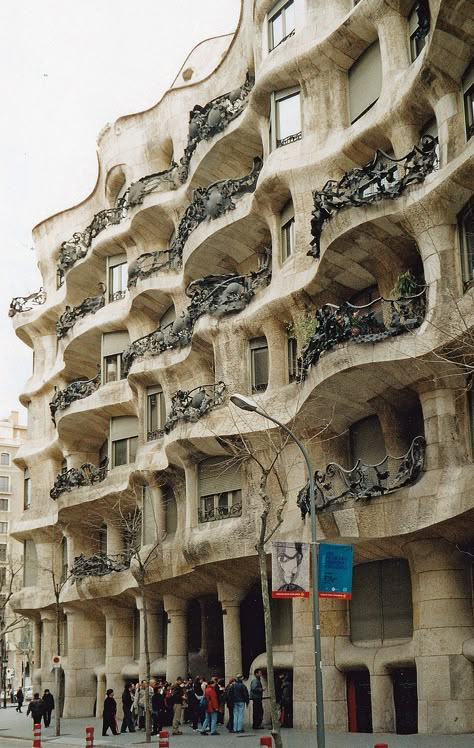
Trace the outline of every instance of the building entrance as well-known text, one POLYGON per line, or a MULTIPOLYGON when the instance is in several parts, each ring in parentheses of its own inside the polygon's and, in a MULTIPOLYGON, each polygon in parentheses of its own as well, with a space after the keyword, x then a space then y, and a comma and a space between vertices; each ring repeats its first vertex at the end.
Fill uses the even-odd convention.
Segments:
POLYGON ((418 707, 416 669, 416 667, 396 669, 392 671, 393 688, 395 711, 396 734, 413 734, 418 732, 417 706, 418 707))
POLYGON ((370 686, 370 675, 368 670, 348 671, 346 678, 348 711, 349 732, 373 733, 372 722, 371 691, 370 686))

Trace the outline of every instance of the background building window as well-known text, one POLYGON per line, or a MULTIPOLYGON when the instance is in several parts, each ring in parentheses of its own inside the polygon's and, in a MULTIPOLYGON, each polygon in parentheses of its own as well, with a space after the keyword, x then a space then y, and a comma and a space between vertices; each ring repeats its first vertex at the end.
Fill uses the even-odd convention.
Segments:
POLYGON ((107 261, 108 277, 108 297, 110 303, 124 298, 127 290, 128 274, 127 258, 125 254, 121 254, 113 257, 109 257, 107 261))
POLYGON ((7 546, 5 543, 1 543, 0 546, 0 562, 6 562, 7 558, 7 546))
POLYGON ((474 277, 474 198, 471 199, 459 214, 458 219, 459 236, 463 276, 465 283, 470 285, 474 277))
POLYGON ((269 52, 273 49, 291 34, 295 32, 295 13, 294 0, 280 0, 268 14, 269 52))
POLYGON ((130 342, 128 332, 124 331, 116 331, 118 332, 105 333, 102 337, 102 359, 103 363, 102 372, 102 384, 117 381, 123 377, 122 356, 123 352, 130 342))
POLYGON ((270 124, 271 136, 271 145, 272 149, 286 145, 302 138, 300 91, 299 86, 272 93, 271 108, 271 120, 270 124))
POLYGON ((7 576, 7 572, 6 567, 0 567, 0 589, 5 585, 7 576))
POLYGON ((10 454, 6 452, 2 452, 0 455, 0 465, 5 466, 11 465, 10 464, 10 454))
POLYGON ((164 426, 166 419, 166 411, 164 394, 160 386, 147 388, 147 440, 152 440, 158 438, 164 426))
POLYGON ((4 534, 8 533, 8 522, 4 521, 0 521, 0 534, 4 534))
POLYGON ((24 509, 28 509, 31 504, 31 480, 29 470, 25 468, 24 475, 24 509))
POLYGON ((380 641, 411 637, 413 632, 413 615, 411 581, 408 563, 405 559, 390 559, 357 565, 353 569, 353 594, 350 606, 351 638, 352 642, 363 641, 380 641))
POLYGON ((9 511, 9 500, 6 498, 0 498, 0 511, 9 511))
POLYGON ((464 107, 466 130, 466 137, 468 141, 474 134, 474 63, 471 63, 463 79, 463 85, 464 107))
POLYGON ((112 468, 122 465, 129 464, 135 462, 138 439, 137 435, 138 431, 138 419, 133 416, 121 416, 112 419, 111 424, 112 464, 112 468))
POLYGON ((225 518, 231 516, 240 516, 242 506, 240 465, 235 463, 230 457, 213 457, 199 463, 198 470, 199 494, 199 522, 206 522, 225 518))
POLYGON ((359 57, 349 70, 348 74, 349 90, 350 118, 351 123, 355 122, 373 106, 379 98, 382 86, 382 68, 379 42, 376 41, 359 57))
POLYGON ((252 392, 260 392, 266 390, 268 385, 269 371, 268 345, 265 337, 259 337, 249 341, 250 351, 251 375, 251 382, 252 392))
POLYGON ((285 206, 280 216, 281 236, 280 235, 281 247, 281 259, 283 263, 294 253, 295 245, 295 225, 294 208, 291 199, 285 206))
POLYGON ((0 492, 9 493, 10 491, 10 480, 8 476, 0 476, 0 492))

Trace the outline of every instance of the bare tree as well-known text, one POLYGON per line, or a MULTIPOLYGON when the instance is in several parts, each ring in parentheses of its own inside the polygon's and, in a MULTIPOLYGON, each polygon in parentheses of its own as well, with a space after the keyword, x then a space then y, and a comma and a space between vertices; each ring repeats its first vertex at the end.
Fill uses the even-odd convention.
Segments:
POLYGON ((14 614, 10 607, 7 608, 9 602, 15 591, 16 585, 16 579, 23 567, 22 562, 15 563, 10 557, 5 573, 5 577, 1 586, 0 607, 0 646, 2 658, 2 671, 3 707, 6 708, 6 674, 7 652, 7 641, 8 635, 27 626, 28 621, 24 616, 14 614))

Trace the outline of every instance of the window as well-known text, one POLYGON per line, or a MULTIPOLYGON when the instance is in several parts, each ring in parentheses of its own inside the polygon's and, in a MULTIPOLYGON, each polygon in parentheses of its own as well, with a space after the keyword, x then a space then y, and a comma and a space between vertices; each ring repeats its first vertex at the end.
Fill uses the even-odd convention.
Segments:
POLYGON ((355 566, 353 572, 353 592, 350 607, 351 641, 380 641, 411 637, 413 630, 413 616, 411 582, 409 567, 406 559, 389 559, 387 560, 371 562, 355 566))
POLYGON ((30 474, 28 468, 24 472, 24 508, 25 510, 29 508, 31 504, 31 483, 30 474))
POLYGON ((0 521, 0 534, 4 534, 8 533, 8 522, 4 521, 0 521))
POLYGON ((288 358, 288 365, 289 383, 293 382, 297 379, 298 371, 298 362, 297 339, 294 337, 290 337, 287 342, 288 358))
POLYGON ((132 416, 121 416, 112 419, 111 424, 112 460, 112 468, 122 465, 129 464, 135 462, 138 439, 137 435, 138 429, 138 421, 136 417, 132 416))
POLYGON ((1 588, 5 585, 6 581, 7 574, 6 573, 7 571, 5 567, 0 567, 0 588, 1 588))
POLYGON ((156 439, 160 436, 166 420, 166 411, 164 394, 160 386, 147 388, 147 440, 150 441, 156 439))
POLYGON ((5 543, 1 543, 0 546, 0 562, 6 562, 7 558, 7 546, 5 543))
POLYGON ((351 467, 360 459, 365 465, 375 465, 383 461, 386 457, 386 449, 382 430, 378 417, 374 415, 360 420, 350 427, 350 438, 352 461, 351 467))
POLYGON ((0 476, 0 492, 9 493, 10 491, 10 480, 8 476, 0 476))
POLYGON ((102 380, 102 384, 118 381, 123 378, 122 355, 123 352, 130 342, 128 332, 124 331, 116 331, 118 332, 105 333, 102 337, 102 357, 103 361, 102 380))
POLYGON ((227 457, 213 457, 199 463, 198 470, 199 494, 199 523, 222 519, 231 516, 240 516, 242 508, 240 466, 227 457))
POLYGON ((108 297, 110 303, 124 298, 127 290, 128 272, 127 259, 125 254, 121 254, 113 257, 109 257, 107 261, 108 275, 108 297))
POLYGON ((271 120, 270 125, 271 145, 272 149, 283 146, 301 139, 302 135, 300 93, 299 86, 272 93, 271 106, 271 120))
POLYGON ((0 498, 0 511, 9 511, 9 500, 6 498, 0 498))
POLYGON ((464 107, 466 131, 466 139, 469 140, 474 134, 474 64, 472 62, 463 79, 462 86, 464 101, 464 107))
POLYGON ((23 566, 24 577, 23 581, 25 586, 34 586, 37 581, 37 558, 35 542, 32 540, 26 540, 24 543, 24 568, 23 566))
POLYGON ((376 102, 379 97, 382 86, 382 70, 380 49, 378 41, 368 48, 356 61, 349 70, 348 74, 349 90, 350 120, 352 124, 365 114, 376 102))
POLYGON ((284 262, 294 253, 295 245, 295 227, 294 208, 291 199, 285 206, 280 216, 281 234, 281 261, 284 262))
POLYGON ((258 392, 266 390, 268 384, 269 372, 268 349, 267 341, 265 337, 262 337, 249 340, 250 352, 251 374, 251 380, 252 392, 258 392))
POLYGON ((418 4, 417 2, 408 17, 409 40, 411 63, 418 57, 425 45, 426 34, 424 34, 419 25, 418 4))
POLYGON ((474 197, 470 200, 460 213, 458 217, 458 224, 460 244, 463 278, 466 286, 470 286, 474 277, 474 197))
POLYGON ((350 298, 349 303, 354 306, 363 307, 367 306, 367 309, 363 309, 357 314, 373 313, 376 321, 383 326, 384 322, 384 307, 382 299, 379 292, 378 286, 371 286, 357 293, 350 298))
POLYGON ((0 456, 0 465, 5 466, 11 465, 10 464, 10 454, 5 452, 2 452, 0 456))
POLYGON ((282 0, 273 7, 268 16, 269 52, 295 32, 295 13, 294 0, 282 0))

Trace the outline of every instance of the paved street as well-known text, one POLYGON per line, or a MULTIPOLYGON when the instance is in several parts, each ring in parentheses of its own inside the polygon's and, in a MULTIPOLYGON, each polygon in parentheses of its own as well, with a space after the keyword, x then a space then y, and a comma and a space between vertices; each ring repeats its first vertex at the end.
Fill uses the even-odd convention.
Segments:
MULTIPOLYGON (((409 736, 329 733, 326 738, 326 748, 372 748, 378 742, 386 742, 390 748, 474 748, 474 734, 453 736, 425 736, 421 735, 409 736)), ((85 748, 85 729, 89 724, 95 727, 94 746, 107 746, 111 748, 145 745, 143 732, 103 738, 101 734, 101 720, 87 718, 62 720, 62 736, 55 738, 54 723, 50 728, 42 730, 42 745, 49 745, 53 748, 85 748)), ((260 737, 270 733, 266 730, 254 731, 250 730, 242 735, 232 735, 222 728, 219 737, 209 738, 193 732, 186 724, 183 728, 183 736, 170 736, 170 748, 187 748, 206 745, 210 742, 214 748, 258 748, 260 737)), ((17 714, 12 706, 4 710, 0 708, 0 748, 23 748, 32 742, 32 720, 24 714, 17 714)), ((316 748, 316 735, 312 732, 300 730, 283 730, 283 740, 285 748, 316 748)), ((153 737, 152 745, 157 746, 159 738, 153 737)))

